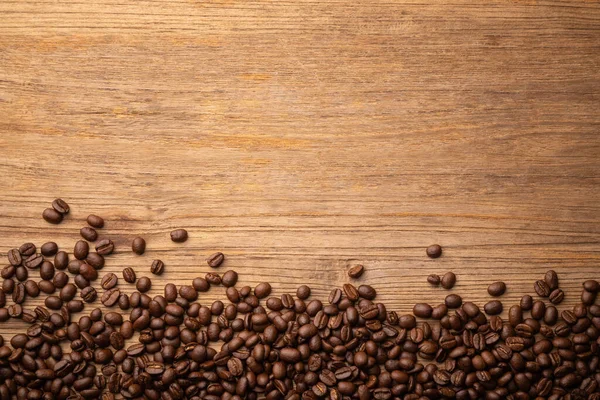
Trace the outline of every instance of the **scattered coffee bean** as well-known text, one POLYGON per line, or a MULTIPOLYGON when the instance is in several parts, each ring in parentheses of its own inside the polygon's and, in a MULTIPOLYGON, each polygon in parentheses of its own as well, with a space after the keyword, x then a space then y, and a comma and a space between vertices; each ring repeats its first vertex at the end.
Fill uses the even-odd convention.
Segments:
POLYGON ((154 260, 151 265, 150 270, 151 273, 155 275, 162 275, 164 271, 164 263, 160 260, 154 260))
POLYGON ((152 284, 151 280, 147 277, 143 277, 139 278, 136 284, 136 289, 142 293, 149 291, 152 285, 152 284))
POLYGON ((55 224, 59 224, 61 221, 62 223, 63 215, 52 208, 47 208, 43 211, 42 215, 43 219, 50 223, 55 224))
POLYGON ((137 254, 141 255, 145 252, 146 246, 146 242, 143 238, 139 237, 136 237, 132 242, 132 251, 137 254))
POLYGON ((207 263, 210 267, 215 268, 219 267, 223 262, 224 261, 224 257, 223 253, 219 252, 218 252, 211 255, 206 259, 207 263))
POLYGON ((433 258, 437 258, 441 256, 442 254, 442 248, 440 245, 436 244, 430 246, 426 249, 426 253, 428 257, 433 258))
POLYGON ((58 251, 58 245, 54 242, 45 242, 41 247, 41 252, 43 256, 49 257, 54 256, 58 251))
POLYGON ((235 271, 231 270, 229 270, 223 274, 222 278, 222 282, 223 286, 228 287, 236 286, 235 285, 238 280, 238 275, 235 271))
POLYGON ((179 243, 184 242, 188 239, 188 232, 184 229, 178 229, 171 231, 170 236, 172 241, 175 242, 179 243))
POLYGON ((558 288, 559 284, 558 280, 558 276, 554 270, 550 270, 546 272, 544 279, 550 290, 551 291, 552 291, 558 288))
POLYGON ((550 288, 546 282, 542 280, 539 280, 534 283, 534 289, 538 296, 543 297, 548 297, 550 293, 550 288))
POLYGON ((68 214, 70 210, 70 208, 68 204, 62 199, 61 198, 57 198, 52 202, 52 206, 55 211, 61 214, 68 214))
POLYGON ((100 229, 104 227, 104 222, 103 218, 93 214, 90 214, 87 218, 87 222, 91 227, 95 228, 100 229))
POLYGON ((432 274, 427 277, 427 282, 431 284, 432 285, 436 286, 440 285, 441 279, 439 275, 435 274, 432 274))
POLYGON ((462 304, 462 300, 461 296, 455 294, 451 294, 445 297, 445 304, 448 308, 453 309, 459 308, 462 304))
POLYGON ((497 315, 501 313, 503 309, 503 305, 500 301, 496 300, 488 302, 484 306, 484 311, 489 315, 497 315))
POLYGON ((118 277, 113 273, 109 273, 105 275, 104 275, 101 281, 101 285, 104 290, 112 289, 113 288, 117 285, 118 281, 118 277))
POLYGON ((441 280, 441 285, 444 289, 448 289, 448 290, 453 288, 456 282, 456 275, 452 272, 446 272, 443 276, 441 280))
POLYGON ((123 278, 127 283, 135 283, 136 279, 136 275, 134 270, 132 268, 128 267, 124 269, 123 270, 122 272, 123 278))
POLYGON ((8 251, 7 257, 10 264, 15 267, 21 265, 23 258, 22 260, 21 254, 18 249, 15 248, 8 251))
POLYGON ((97 232, 94 228, 88 227, 84 227, 80 229, 80 234, 86 241, 93 242, 97 240, 98 236, 97 232))
POLYGON ((32 243, 28 242, 23 244, 19 247, 19 251, 21 255, 27 257, 33 255, 36 251, 36 246, 32 243))
POLYGON ((563 301, 564 297, 564 292, 560 289, 557 288, 552 291, 549 296, 549 299, 552 304, 559 304, 563 301))
POLYGON ((89 243, 83 240, 80 240, 75 244, 73 254, 77 260, 84 260, 87 256, 89 252, 89 243))
POLYGON ((418 303, 414 305, 413 309, 413 313, 416 317, 427 319, 425 318, 430 318, 433 310, 432 308, 429 304, 425 303, 418 303))
POLYGON ((362 265, 353 265, 348 271, 348 275, 350 278, 357 279, 361 277, 364 272, 364 266, 362 265))
POLYGON ((506 284, 503 282, 499 281, 493 283, 489 285, 487 290, 490 296, 496 297, 500 296, 504 294, 506 290, 506 284))
POLYGON ((114 244, 112 240, 108 239, 103 239, 99 241, 98 241, 95 247, 96 251, 98 254, 103 256, 111 254, 114 250, 114 244))

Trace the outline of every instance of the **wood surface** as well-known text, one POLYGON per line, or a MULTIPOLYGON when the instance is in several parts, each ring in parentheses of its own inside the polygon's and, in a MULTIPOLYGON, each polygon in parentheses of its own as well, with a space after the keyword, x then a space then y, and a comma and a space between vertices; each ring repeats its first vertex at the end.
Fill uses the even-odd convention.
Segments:
MULTIPOLYGON (((133 266, 139 276, 148 275, 152 259, 163 259, 167 270, 150 292, 157 295, 166 282, 184 284, 210 271, 204 260, 212 251, 223 251, 228 257, 219 272, 234 269, 240 273, 239 287, 269 280, 277 296, 302 284, 312 285, 314 297, 324 299, 332 288, 347 282, 346 269, 357 262, 366 265, 366 274, 357 282, 373 285, 390 310, 407 313, 415 302, 440 303, 449 292, 426 284, 427 274, 454 271, 459 279, 454 291, 481 305, 490 300, 485 288, 497 279, 509 282, 504 301, 513 302, 533 290, 533 282, 553 267, 567 295, 561 309, 577 302, 582 280, 600 277, 600 2, 539 0, 426 2, 365 0, 307 1, 142 1, 104 0, 99 2, 7 0, 0 2, 0 255, 28 240, 40 245, 51 239, 70 252, 89 212, 103 216, 107 222, 100 235, 114 239, 118 248, 101 273, 133 266), (73 209, 58 227, 41 220, 41 213, 55 197, 63 197, 73 209), (139 234, 147 240, 147 253, 139 257, 130 252, 130 241, 139 234), (188 229, 191 238, 183 245, 170 242, 169 230, 180 227, 188 229), (441 243, 445 255, 433 261, 425 256, 426 246, 441 243)), ((25 324, 13 321, 0 326, 5 338, 25 328, 25 324)), ((201 304, 225 297, 222 287, 201 296, 201 304)), ((127 293, 135 289, 121 279, 118 287, 127 293)), ((26 301, 26 308, 40 304, 40 298, 26 301)))

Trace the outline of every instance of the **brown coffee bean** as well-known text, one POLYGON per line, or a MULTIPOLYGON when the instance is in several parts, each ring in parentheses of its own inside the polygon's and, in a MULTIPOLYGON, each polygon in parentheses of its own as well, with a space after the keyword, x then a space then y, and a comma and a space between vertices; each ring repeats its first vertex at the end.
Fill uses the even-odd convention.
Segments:
POLYGON ((51 262, 47 261, 45 261, 41 264, 40 269, 40 276, 42 279, 49 280, 53 278, 55 271, 54 266, 51 262))
POLYGON ((40 249, 43 256, 49 257, 54 256, 58 251, 58 245, 54 242, 45 242, 40 249))
POLYGON ((41 254, 37 253, 39 254, 34 254, 28 257, 24 262, 25 267, 29 268, 30 269, 34 269, 39 268, 44 261, 44 257, 41 254))
POLYGON ((302 300, 306 300, 309 296, 310 298, 311 291, 310 287, 306 285, 302 285, 298 287, 296 294, 297 297, 302 300))
POLYGON ((143 277, 139 278, 136 284, 136 289, 142 293, 149 291, 152 285, 152 284, 151 280, 147 277, 143 277))
POLYGON ((18 249, 10 249, 7 255, 8 260, 11 265, 16 267, 17 266, 21 265, 22 261, 21 253, 20 253, 18 249))
POLYGON ((14 303, 18 304, 22 304, 25 300, 26 295, 25 286, 21 283, 17 283, 12 294, 12 298, 14 303))
POLYGON ((445 304, 448 308, 453 309, 459 308, 462 304, 462 299, 459 295, 453 294, 451 294, 445 297, 445 304))
POLYGON ((26 280, 28 277, 28 269, 23 266, 19 266, 15 268, 15 276, 17 279, 17 280, 22 282, 26 280))
POLYGON ((98 277, 98 272, 93 267, 86 263, 81 263, 79 268, 79 272, 80 276, 84 278, 88 281, 93 281, 97 279, 98 277))
POLYGON ((520 306, 523 311, 528 311, 532 309, 533 304, 533 300, 531 296, 529 295, 523 295, 520 301, 520 306))
POLYGON ((70 208, 68 204, 62 199, 61 198, 57 198, 52 202, 52 206, 55 211, 61 214, 68 214, 70 210, 70 208))
POLYGON ((226 287, 234 287, 238 280, 238 275, 235 271, 231 270, 229 270, 223 274, 222 279, 222 284, 226 287))
POLYGON ((59 213, 59 212, 52 208, 47 208, 43 211, 42 215, 43 219, 50 223, 54 224, 58 224, 62 221, 63 217, 63 214, 59 213))
POLYGON ((550 270, 546 272, 544 279, 545 282, 549 288, 550 292, 558 288, 559 284, 558 280, 558 276, 554 270, 550 270))
POLYGON ((484 309, 487 315, 497 315, 501 313, 503 309, 503 304, 499 301, 495 300, 489 302, 485 304, 484 309))
POLYGON ((268 296, 271 292, 271 286, 269 283, 263 282, 264 283, 260 283, 254 288, 254 293, 257 298, 262 299, 268 296))
POLYGON ((363 285, 365 284, 358 286, 358 294, 364 299, 370 300, 374 300, 376 296, 376 292, 374 288, 369 285, 363 285))
POLYGON ((559 304, 563 301, 564 297, 564 292, 560 289, 555 289, 550 293, 549 298, 550 302, 553 304, 559 304))
POLYGON ((506 284, 503 282, 499 281, 493 283, 489 285, 487 290, 490 296, 496 297, 500 296, 504 294, 506 290, 506 284))
POLYGON ((102 240, 98 241, 95 247, 97 253, 103 256, 111 254, 114 250, 114 243, 109 239, 100 239, 102 240))
POLYGON ((150 270, 151 273, 155 275, 162 275, 162 274, 164 271, 164 263, 160 260, 154 260, 151 265, 150 270))
POLYGON ((355 265, 351 267, 348 271, 348 275, 350 278, 357 279, 361 277, 364 272, 364 266, 359 264, 360 265, 355 265))
POLYGON ((146 242, 143 238, 139 237, 136 237, 132 242, 132 251, 137 254, 141 255, 145 252, 146 246, 146 242))
POLYGON ((198 296, 198 293, 192 286, 184 285, 180 287, 179 292, 179 296, 191 302, 197 300, 198 296))
POLYGON ((444 289, 448 289, 448 290, 453 288, 456 282, 456 275, 452 272, 446 272, 443 276, 441 280, 441 285, 444 289))
POLYGON ((109 273, 105 275, 104 275, 101 281, 101 285, 104 290, 107 290, 113 288, 117 285, 118 281, 118 277, 113 273, 109 273))
POLYGON ((208 257, 206 260, 208 265, 213 268, 217 268, 218 267, 223 263, 224 259, 224 254, 220 252, 216 252, 208 257))
POLYGON ((97 295, 96 291, 93 287, 89 286, 81 290, 80 295, 83 301, 87 303, 89 303, 93 302, 97 299, 97 295))
POLYGON ((544 302, 542 301, 535 301, 532 308, 531 313, 532 318, 539 320, 543 318, 545 313, 546 307, 544 302))
POLYGON ((80 234, 86 241, 93 242, 97 240, 98 236, 97 232, 94 228, 88 227, 84 227, 80 229, 80 234))
POLYGON ((87 223, 92 227, 99 229, 104 227, 104 222, 103 218, 93 214, 90 214, 87 218, 87 223))
POLYGON ((433 310, 432 308, 429 304, 425 303, 418 303, 414 305, 413 309, 413 313, 416 317, 427 319, 425 318, 430 318, 433 310))
POLYGON ((124 269, 123 270, 122 272, 123 278, 127 283, 135 283, 136 279, 136 275, 134 270, 132 268, 128 267, 124 269))
POLYGON ((534 289, 538 295, 538 296, 543 297, 548 297, 550 293, 550 289, 548 285, 545 281, 541 280, 537 280, 534 285, 534 289))
POLYGON ((221 276, 219 274, 215 273, 208 273, 205 275, 205 279, 209 284, 214 285, 220 285, 222 282, 221 276))
POLYGON ((431 284, 432 285, 437 286, 440 284, 441 280, 441 278, 436 274, 432 274, 427 277, 427 282, 431 284))
POLYGON ((184 242, 188 239, 188 232, 184 229, 178 229, 171 231, 170 236, 172 241, 175 242, 179 243, 184 242))
POLYGON ((73 254, 77 260, 83 260, 87 257, 89 250, 89 243, 83 240, 80 240, 75 244, 73 254))
POLYGON ((588 280, 583 283, 583 288, 587 291, 592 293, 596 293, 600 292, 600 283, 596 280, 588 280))
POLYGON ((426 249, 426 253, 428 257, 433 258, 437 258, 441 256, 442 254, 442 249, 440 245, 436 244, 430 246, 426 249))
POLYGON ((33 255, 36 251, 36 247, 33 243, 29 242, 23 244, 19 247, 19 251, 21 255, 27 257, 33 255))
POLYGON ((120 292, 118 288, 114 288, 112 289, 106 290, 101 297, 101 301, 103 305, 107 307, 110 307, 114 306, 117 302, 120 296, 120 292))

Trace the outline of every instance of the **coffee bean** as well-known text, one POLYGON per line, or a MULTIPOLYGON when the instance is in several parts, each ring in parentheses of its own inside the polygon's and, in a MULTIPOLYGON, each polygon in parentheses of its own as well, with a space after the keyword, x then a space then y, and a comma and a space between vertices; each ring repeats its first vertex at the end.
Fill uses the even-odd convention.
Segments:
MULTIPOLYGON (((224 259, 224 255, 220 252, 216 252, 208 257, 206 260, 208 265, 213 268, 217 268, 218 267, 223 263, 224 259)), ((185 238, 184 240, 181 241, 185 241, 185 238)))
POLYGON ((369 285, 360 285, 358 288, 358 294, 363 298, 369 300, 374 300, 376 296, 376 292, 374 288, 369 285))
POLYGON ((150 272, 155 275, 162 275, 162 274, 164 271, 164 263, 160 260, 154 260, 150 268, 150 272))
POLYGON ((121 293, 120 293, 119 289, 115 288, 111 288, 113 289, 106 290, 101 297, 101 301, 103 305, 107 307, 111 307, 115 305, 117 302, 121 293))
POLYGON ((551 291, 557 289, 559 285, 558 281, 558 277, 555 271, 554 270, 550 270, 546 272, 544 279, 545 282, 551 291))
POLYGON ((454 309, 459 308, 462 304, 462 299, 459 295, 453 294, 451 294, 445 297, 445 305, 449 308, 454 309))
POLYGON ((238 280, 238 275, 235 271, 231 270, 229 270, 223 274, 222 279, 222 284, 226 287, 234 287, 238 280))
POLYGON ((63 270, 67 267, 69 260, 68 255, 66 252, 62 251, 58 251, 55 256, 54 259, 54 265, 56 269, 63 270))
POLYGON ((587 291, 592 293, 596 293, 600 292, 600 282, 599 282, 595 280, 588 280, 583 283, 583 288, 587 291))
POLYGON ((414 305, 413 309, 413 313, 416 317, 427 319, 425 318, 430 318, 432 313, 432 308, 429 304, 425 303, 418 303, 414 305))
POLYGON ((559 304, 563 301, 564 297, 564 292, 560 289, 555 289, 550 293, 549 298, 550 302, 553 304, 559 304))
POLYGON ((348 271, 348 275, 350 278, 357 279, 361 277, 364 272, 364 266, 362 265, 353 265, 348 271))
POLYGON ((436 244, 430 246, 426 249, 426 253, 428 257, 433 258, 437 258, 441 256, 442 254, 442 249, 440 245, 436 244))
POLYGON ((104 290, 112 289, 113 288, 117 285, 118 281, 118 277, 113 273, 109 273, 105 275, 104 275, 101 281, 101 285, 104 290))
POLYGON ((188 239, 188 232, 184 229, 178 229, 171 231, 170 236, 172 241, 175 242, 179 243, 184 242, 188 239))
POLYGON ((538 295, 538 296, 543 297, 548 297, 550 293, 550 289, 548 285, 545 281, 541 280, 537 280, 534 285, 534 289, 538 295))
POLYGON ((15 268, 15 276, 17 279, 17 280, 22 282, 26 280, 28 277, 28 273, 27 268, 26 268, 23 266, 19 266, 15 268))
POLYGON ((26 256, 27 257, 33 255, 36 251, 36 246, 32 243, 28 242, 23 244, 19 247, 19 251, 22 256, 26 256))
POLYGON ((136 284, 136 289, 142 293, 149 291, 152 285, 152 284, 151 280, 147 277, 140 277, 136 284))
POLYGON ((94 228, 88 227, 84 227, 80 229, 80 234, 86 241, 93 242, 97 240, 98 236, 97 232, 94 228))
POLYGON ((61 214, 68 214, 70 210, 70 208, 68 204, 62 199, 61 198, 57 198, 52 202, 52 206, 55 211, 61 214))
POLYGON ((441 280, 441 285, 444 289, 448 289, 448 290, 453 288, 456 282, 456 275, 452 272, 446 272, 443 276, 441 280))
POLYGON ((427 277, 427 282, 431 284, 432 285, 437 286, 440 284, 441 280, 441 278, 436 274, 432 274, 427 277))
POLYGON ((123 278, 127 283, 135 283, 136 279, 136 275, 134 270, 132 268, 128 267, 124 269, 123 270, 122 272, 123 278))
POLYGON ((83 240, 80 240, 75 244, 73 254, 77 260, 83 260, 87 257, 89 250, 89 243, 83 240))
POLYGON ((503 282, 499 281, 493 283, 489 285, 487 290, 489 294, 490 295, 496 297, 500 296, 504 294, 506 290, 506 284, 503 282))
POLYGON ((22 304, 25 301, 26 293, 24 285, 21 283, 17 283, 12 294, 12 298, 14 303, 18 304, 22 304))
POLYGON ((310 287, 306 285, 302 285, 298 287, 296 294, 298 298, 302 300, 306 300, 309 296, 310 298, 311 291, 310 287))
POLYGON ((103 218, 93 214, 90 214, 87 218, 87 222, 91 227, 95 228, 100 229, 104 227, 104 222, 103 218))
POLYGON ((58 251, 58 245, 54 242, 45 242, 41 247, 41 252, 43 256, 49 257, 54 256, 58 251))
POLYGON ((81 290, 80 296, 84 302, 89 303, 93 302, 97 299, 97 295, 96 291, 93 287, 89 286, 81 290))
POLYGON ((268 296, 271 292, 271 286, 269 283, 263 282, 264 283, 260 283, 255 287, 254 292, 254 294, 260 299, 262 299, 268 296))
POLYGON ((30 256, 25 260, 24 264, 27 268, 32 269, 34 269, 39 268, 44 261, 44 257, 41 254, 37 253, 39 254, 34 254, 30 256))
POLYGON ((47 208, 43 211, 42 215, 43 219, 48 222, 54 224, 58 224, 62 221, 63 217, 63 214, 59 213, 59 212, 52 208, 47 208))
POLYGON ((145 252, 146 246, 146 242, 143 238, 139 237, 136 237, 132 242, 132 251, 137 254, 141 255, 145 252))
POLYGON ((62 288, 67 284, 69 279, 68 274, 67 276, 65 272, 60 271, 55 274, 55 275, 53 279, 53 284, 58 288, 62 288))
POLYGON ((520 306, 523 311, 528 311, 532 309, 533 304, 533 300, 531 296, 529 295, 523 295, 520 301, 520 306))
POLYGON ((86 263, 81 263, 80 266, 79 270, 79 274, 88 281, 93 281, 97 279, 98 277, 98 272, 93 267, 86 263))
POLYGON ((485 304, 484 309, 487 315, 497 315, 501 313, 503 309, 503 304, 499 301, 495 300, 489 302, 485 304))
POLYGON ((98 241, 95 247, 97 253, 103 256, 111 254, 114 250, 114 243, 109 239, 100 239, 102 240, 98 241))
POLYGON ((9 250, 9 251, 7 255, 8 260, 11 265, 16 267, 17 266, 21 265, 22 261, 21 253, 17 248, 9 250))

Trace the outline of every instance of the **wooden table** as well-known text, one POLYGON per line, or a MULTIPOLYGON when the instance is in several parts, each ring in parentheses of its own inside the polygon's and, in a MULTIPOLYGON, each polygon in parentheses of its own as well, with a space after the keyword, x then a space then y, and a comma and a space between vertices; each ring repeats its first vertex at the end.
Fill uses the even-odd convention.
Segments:
MULTIPOLYGON (((391 311, 408 312, 416 302, 440 303, 449 292, 426 284, 426 275, 452 270, 459 276, 455 292, 481 304, 490 299, 485 288, 496 279, 509 281, 504 301, 515 302, 551 267, 557 271, 566 294, 564 307, 575 304, 583 279, 600 277, 600 4, 595 1, 512 1, 468 2, 332 1, 109 1, 95 2, 9 0, 0 4, 0 254, 29 240, 39 245, 51 239, 70 252, 88 213, 96 213, 108 220, 100 235, 114 239, 118 250, 101 272, 119 272, 132 265, 139 276, 148 275, 152 259, 163 259, 167 272, 154 282, 153 295, 167 282, 183 284, 210 271, 203 259, 218 249, 228 256, 221 273, 233 267, 240 275, 240 285, 271 281, 277 296, 308 283, 319 298, 348 280, 346 269, 357 262, 367 266, 362 281, 374 286, 391 311), (57 196, 71 203, 72 213, 58 227, 41 220, 41 212, 57 196), (136 234, 146 238, 149 250, 142 256, 132 255, 129 246, 136 234), (184 244, 171 243, 168 231, 181 226, 189 230, 191 238, 184 244), (427 244, 443 244, 444 256, 433 261, 424 255, 427 244)), ((5 337, 24 329, 25 324, 13 321, 0 327, 5 337)), ((199 299, 203 304, 225 295, 219 287, 199 299)), ((135 289, 121 279, 120 288, 128 293, 135 289)), ((39 304, 42 297, 25 302, 28 308, 39 304)))

